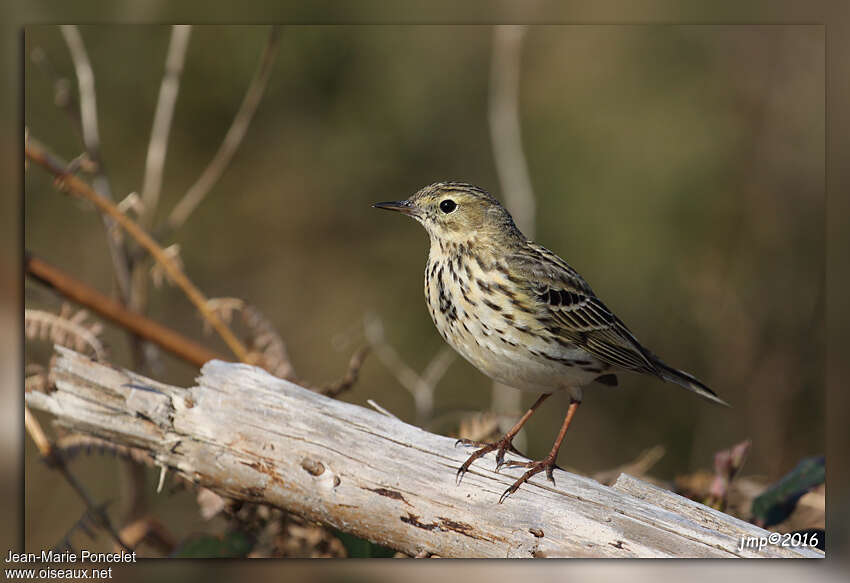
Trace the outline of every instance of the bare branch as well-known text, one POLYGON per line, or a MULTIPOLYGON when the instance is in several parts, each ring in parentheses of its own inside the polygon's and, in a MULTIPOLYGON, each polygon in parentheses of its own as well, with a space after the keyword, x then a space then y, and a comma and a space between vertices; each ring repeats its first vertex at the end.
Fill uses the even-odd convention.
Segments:
POLYGON ((455 485, 455 470, 467 455, 451 438, 432 434, 372 410, 322 396, 257 368, 214 361, 205 365, 195 387, 174 387, 91 360, 59 346, 55 371, 57 391, 26 394, 27 404, 55 415, 60 425, 151 452, 157 463, 225 498, 270 505, 412 555, 423 553, 451 557, 595 556, 600 557, 823 557, 821 552, 806 548, 741 547, 743 536, 767 537, 768 531, 623 474, 611 488, 556 468, 554 486, 543 477, 535 478, 502 506, 497 506, 498 494, 514 480, 515 468, 492 472, 492 456, 475 466, 461 485, 455 485))
MULTIPOLYGON (((101 154, 101 146, 98 123, 94 73, 79 30, 75 25, 61 25, 60 29, 68 47, 77 78, 80 104, 80 122, 84 145, 90 159, 97 167, 92 186, 96 192, 107 199, 112 201, 112 192, 105 170, 101 154)), ((120 295, 124 304, 130 300, 130 269, 121 231, 116 226, 113 220, 104 214, 103 218, 111 258, 120 295)))
POLYGON ((167 220, 166 228, 173 231, 180 227, 203 200, 222 175, 242 141, 244 137, 265 90, 276 54, 279 37, 279 27, 275 25, 271 29, 260 63, 252 79, 238 111, 219 148, 212 160, 197 180, 188 190, 172 211, 167 220))
POLYGON ((504 201, 519 227, 527 237, 533 238, 535 233, 535 199, 522 146, 519 112, 520 57, 525 26, 506 25, 494 27, 489 100, 489 121, 494 158, 504 201))
MULTIPOLYGON (((528 238, 533 238, 535 233, 535 199, 522 146, 519 112, 520 59, 525 26, 494 26, 489 97, 489 122, 494 159, 504 202, 519 227, 528 238)), ((516 389, 494 382, 492 390, 492 410, 502 413, 515 413, 520 410, 521 394, 516 389)))
MULTIPOLYGON (((109 201, 114 200, 102 157, 97 114, 94 74, 80 32, 76 26, 62 26, 61 30, 69 49, 78 80, 80 99, 80 116, 79 123, 88 157, 95 167, 93 186, 95 191, 109 201)), ((131 268, 132 262, 121 231, 112 218, 105 214, 101 214, 106 232, 108 246, 119 296, 122 304, 140 309, 144 302, 144 289, 139 290, 133 285, 134 271, 139 271, 131 268)), ((157 361, 152 346, 144 343, 135 335, 131 335, 130 339, 134 357, 138 363, 145 363, 150 369, 157 361)), ((71 101, 66 99, 64 105, 66 109, 71 106, 71 101)), ((140 507, 144 502, 136 500, 135 506, 140 507)), ((60 98, 63 92, 57 91, 56 97, 60 98)), ((129 472, 135 472, 135 468, 129 467, 129 472)), ((62 85, 56 84, 57 90, 61 89, 62 85)))
POLYGON ((144 209, 140 221, 142 227, 150 228, 157 208, 162 186, 164 165, 167 151, 168 141, 175 106, 179 91, 180 81, 192 27, 188 25, 174 25, 172 30, 165 65, 165 70, 161 84, 147 154, 141 195, 144 209))
POLYGON ((429 387, 435 387, 443 377, 452 363, 455 362, 457 354, 448 346, 442 346, 432 358, 426 366, 421 375, 422 382, 429 387))
MULTIPOLYGON (((74 25, 61 25, 60 29, 68 47, 74 65, 78 83, 80 102, 81 127, 85 146, 94 162, 99 163, 100 159, 100 144, 94 74, 79 29, 74 25)), ((105 196, 111 197, 111 192, 97 191, 105 196)))

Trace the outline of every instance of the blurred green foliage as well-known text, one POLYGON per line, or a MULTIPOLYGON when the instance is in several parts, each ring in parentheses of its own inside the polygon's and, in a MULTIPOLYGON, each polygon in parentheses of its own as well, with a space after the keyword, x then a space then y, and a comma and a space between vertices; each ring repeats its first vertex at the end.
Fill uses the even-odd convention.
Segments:
POLYGON ((183 542, 171 556, 175 558, 243 558, 247 556, 254 544, 250 536, 241 532, 233 531, 227 533, 220 537, 209 535, 199 535, 189 538, 183 542))
POLYGON ((780 523, 788 518, 794 510, 800 498, 811 489, 824 483, 826 474, 825 467, 825 456, 802 459, 791 471, 753 500, 752 507, 753 519, 766 528, 780 523))
MULTIPOLYGON (((698 375, 734 406, 731 411, 715 408, 670 385, 637 376, 622 377, 619 388, 591 387, 560 456, 561 465, 588 474, 625 463, 656 443, 668 450, 654 472, 664 479, 710 465, 713 452, 749 437, 754 442, 746 471, 778 478, 803 457, 823 450, 824 282, 824 31, 815 26, 536 26, 528 28, 523 49, 520 99, 523 142, 538 205, 537 240, 575 266, 644 343, 671 364, 698 375)), ((457 179, 476 183, 501 198, 486 118, 492 29, 485 26, 284 26, 272 79, 243 145, 207 200, 168 243, 179 243, 187 274, 208 296, 240 296, 269 316, 285 339, 299 376, 320 383, 340 376, 351 352, 363 343, 362 322, 368 312, 382 318, 388 340, 414 369, 421 370, 442 345, 425 310, 421 285, 428 240, 416 224, 369 209, 373 201, 402 198, 434 180, 457 179)), ((193 29, 169 144, 159 219, 163 219, 212 158, 242 98, 268 34, 267 26, 206 26, 193 29)), ((95 73, 104 162, 118 199, 139 189, 169 34, 168 26, 81 26, 95 73)), ((57 192, 40 168, 26 172, 26 248, 102 290, 112 290, 112 273, 99 216, 57 192)), ((56 26, 27 28, 24 51, 43 50, 53 72, 25 63, 25 123, 32 136, 69 160, 83 151, 74 121, 54 103, 54 81, 66 78, 74 95, 76 83, 68 53, 56 26)), ((27 545, 50 546, 79 513, 74 495, 28 455, 27 545)), ((491 382, 463 361, 452 366, 437 389, 437 414, 488 409, 491 382)), ((358 385, 343 398, 358 403, 373 399, 403 419, 413 419, 412 399, 376 358, 368 359, 358 385)), ((202 336, 200 320, 178 290, 167 286, 151 292, 148 315, 224 352, 217 338, 202 336)), ((556 395, 528 426, 529 455, 546 451, 567 405, 556 395)), ((175 530, 185 533, 200 527, 191 495, 154 500, 174 510, 175 530)), ((114 466, 83 462, 84 474, 119 499, 114 466)), ((189 385, 198 371, 164 355, 159 380, 189 385)), ((112 328, 104 334, 117 364, 132 366, 126 335, 112 328)), ((55 307, 60 301, 35 285, 26 288, 28 306, 55 307)), ((454 432, 457 424, 441 424, 433 429, 454 432)))
POLYGON ((334 534, 342 543, 346 550, 348 558, 390 558, 395 555, 395 551, 347 533, 340 531, 335 531, 334 534))

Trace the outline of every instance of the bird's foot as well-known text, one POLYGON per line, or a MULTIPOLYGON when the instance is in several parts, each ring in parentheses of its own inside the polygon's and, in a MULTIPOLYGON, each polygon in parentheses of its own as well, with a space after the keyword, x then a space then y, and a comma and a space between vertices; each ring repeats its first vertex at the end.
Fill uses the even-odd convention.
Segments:
POLYGON ((507 489, 501 496, 499 500, 500 504, 509 496, 518 490, 520 486, 528 481, 533 476, 545 470, 547 478, 554 484, 553 470, 557 467, 555 463, 556 456, 548 455, 544 460, 527 462, 509 461, 504 464, 510 467, 528 467, 529 469, 507 489))
POLYGON ((458 439, 454 445, 476 446, 480 448, 471 455, 458 470, 456 477, 456 483, 460 483, 464 475, 474 461, 492 451, 496 451, 496 472, 504 465, 514 462, 505 462, 504 457, 507 450, 518 455, 524 455, 513 446, 512 441, 513 436, 506 435, 496 442, 490 443, 475 441, 467 439, 458 439))

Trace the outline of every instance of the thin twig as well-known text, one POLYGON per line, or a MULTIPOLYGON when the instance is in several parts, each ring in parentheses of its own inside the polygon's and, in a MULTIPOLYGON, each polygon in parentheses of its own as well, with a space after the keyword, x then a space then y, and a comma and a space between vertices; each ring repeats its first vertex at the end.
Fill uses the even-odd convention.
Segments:
MULTIPOLYGON (((111 187, 105 171, 101 153, 94 74, 79 29, 74 25, 64 25, 59 28, 67 44, 77 77, 80 107, 80 122, 84 145, 89 157, 96 167, 93 183, 94 190, 108 200, 112 200, 111 187)), ((130 274, 129 263, 121 232, 116 226, 113 220, 104 215, 102 219, 106 230, 108 245, 120 296, 124 303, 129 302, 130 290, 130 274)))
MULTIPOLYGON (((79 29, 74 25, 61 25, 60 29, 68 47, 74 65, 77 78, 80 101, 80 118, 84 144, 93 162, 100 164, 100 141, 98 121, 94 75, 79 29)), ((111 193, 105 180, 104 181, 105 190, 94 187, 99 193, 111 198, 111 193)))
MULTIPOLYGON (((494 26, 489 99, 489 123, 494 160, 504 201, 519 227, 527 237, 533 238, 535 233, 535 199, 522 146, 519 112, 520 59, 525 26, 494 26)), ((516 389, 494 382, 492 390, 492 410, 502 413, 513 413, 519 411, 521 395, 516 389)))
POLYGON ((365 335, 380 361, 390 370, 399 382, 413 396, 417 423, 425 424, 433 417, 434 401, 436 387, 456 357, 455 353, 448 345, 440 348, 425 368, 422 374, 417 373, 413 368, 406 364, 397 352, 384 338, 383 325, 379 317, 366 317, 365 322, 365 335))
POLYGON ((95 539, 95 533, 92 527, 96 527, 96 518, 92 516, 91 512, 86 508, 78 519, 67 529, 62 537, 53 545, 53 549, 60 551, 67 551, 74 552, 75 548, 71 543, 71 538, 76 532, 81 532, 90 539, 95 539))
MULTIPOLYGON (((75 26, 62 26, 61 29, 73 61, 78 79, 80 99, 80 122, 84 143, 88 156, 95 168, 92 183, 95 191, 112 202, 113 196, 101 153, 101 145, 98 126, 94 74, 79 29, 75 26)), ((122 234, 115 221, 103 213, 102 220, 106 229, 107 240, 119 296, 123 304, 136 309, 143 303, 145 294, 136 290, 133 281, 139 267, 134 267, 122 234)), ((155 354, 150 345, 142 342, 139 337, 131 334, 130 343, 134 359, 138 366, 154 371, 155 354)), ((145 503, 139 475, 135 479, 131 477, 128 481, 138 495, 131 497, 133 508, 142 508, 145 503)), ((125 470, 131 474, 138 471, 132 466, 125 466, 125 470)))
POLYGON ((255 113, 268 82, 276 54, 279 38, 279 27, 275 25, 271 29, 260 63, 251 81, 239 109, 216 154, 197 180, 188 190, 172 211, 167 219, 166 228, 172 232, 181 226, 207 195, 226 169, 243 139, 255 113))
POLYGON ((367 399, 366 403, 374 409, 380 413, 391 418, 398 419, 398 417, 390 412, 386 409, 373 400, 371 399, 367 399))
POLYGON ((42 457, 47 458, 52 454, 50 443, 40 424, 31 412, 27 406, 25 406, 25 426, 28 433, 32 439, 42 457))
POLYGON ((429 387, 435 387, 445 374, 450 366, 456 359, 456 353, 448 346, 442 346, 432 358, 426 366, 421 375, 422 382, 429 387))
POLYGON ((102 212, 114 218, 119 225, 124 228, 133 239, 150 253, 156 261, 161 264, 172 281, 181 289, 202 315, 213 327, 241 362, 253 364, 253 359, 243 344, 207 305, 207 299, 203 294, 189 279, 186 275, 177 268, 151 236, 136 223, 123 214, 110 202, 101 197, 86 183, 75 176, 66 173, 59 161, 31 139, 26 146, 26 157, 33 162, 47 169, 56 177, 56 185, 60 190, 86 199, 102 212))
POLYGON ((84 502, 86 507, 91 514, 98 519, 101 525, 106 529, 117 545, 128 551, 132 550, 124 542, 112 524, 105 510, 101 505, 97 505, 70 470, 59 453, 55 451, 37 419, 30 411, 29 407, 25 405, 25 426, 28 433, 33 440, 40 454, 48 465, 58 470, 84 502))
POLYGON ((143 207, 140 223, 146 230, 151 227, 158 204, 162 186, 164 165, 167 151, 168 141, 175 106, 179 91, 180 81, 192 27, 188 25, 174 25, 172 29, 165 65, 165 70, 161 84, 147 154, 141 195, 143 207))
POLYGON ((525 26, 494 26, 489 105, 489 122, 494 159, 504 201, 519 227, 527 237, 533 238, 535 233, 535 199, 522 146, 519 112, 520 58, 525 26))

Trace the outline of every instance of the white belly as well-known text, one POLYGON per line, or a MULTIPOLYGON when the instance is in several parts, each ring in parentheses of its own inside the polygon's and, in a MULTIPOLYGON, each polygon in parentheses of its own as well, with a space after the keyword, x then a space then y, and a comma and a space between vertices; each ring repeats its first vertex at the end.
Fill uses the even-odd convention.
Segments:
POLYGON ((557 355, 565 360, 589 361, 587 353, 579 349, 568 350, 553 343, 548 344, 523 338, 518 334, 505 330, 504 337, 516 343, 516 347, 504 342, 492 331, 485 331, 479 326, 469 326, 472 333, 468 335, 465 330, 457 336, 449 336, 445 339, 460 354, 483 373, 496 381, 523 391, 540 392, 550 392, 581 387, 590 383, 601 374, 530 353, 530 349, 557 355))

